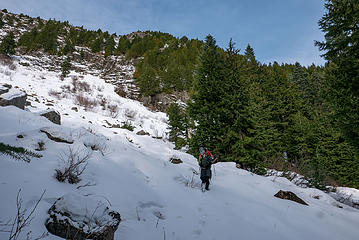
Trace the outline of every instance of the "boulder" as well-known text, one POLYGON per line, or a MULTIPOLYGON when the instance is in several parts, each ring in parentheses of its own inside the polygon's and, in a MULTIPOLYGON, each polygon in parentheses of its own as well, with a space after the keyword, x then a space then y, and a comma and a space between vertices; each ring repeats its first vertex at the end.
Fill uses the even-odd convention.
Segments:
POLYGON ((45 133, 50 140, 57 142, 65 143, 70 144, 72 144, 74 141, 71 136, 69 136, 65 134, 61 131, 61 129, 52 128, 48 127, 43 127, 45 128, 40 129, 40 133, 41 132, 45 133))
POLYGON ((275 197, 279 198, 293 201, 298 203, 300 204, 307 205, 309 205, 305 202, 295 194, 293 192, 280 190, 279 192, 274 195, 275 197))
POLYGON ((141 130, 137 132, 136 135, 142 135, 140 136, 147 135, 151 135, 149 133, 143 130, 141 130))
POLYGON ((183 163, 183 161, 177 157, 173 156, 175 157, 171 157, 169 161, 173 164, 178 164, 183 163))
POLYGON ((17 107, 21 109, 25 109, 27 94, 23 91, 20 90, 16 88, 12 88, 12 86, 7 84, 0 84, 0 106, 7 106, 12 105, 17 107))
POLYGON ((56 124, 60 125, 61 123, 61 117, 60 113, 55 110, 47 110, 41 113, 40 114, 40 115, 45 117, 50 121, 56 124))
POLYGON ((45 223, 47 230, 52 234, 65 239, 80 240, 90 239, 97 240, 113 240, 115 231, 116 231, 121 220, 120 213, 109 209, 108 203, 90 196, 86 196, 75 194, 67 194, 56 200, 48 212, 49 216, 45 223))

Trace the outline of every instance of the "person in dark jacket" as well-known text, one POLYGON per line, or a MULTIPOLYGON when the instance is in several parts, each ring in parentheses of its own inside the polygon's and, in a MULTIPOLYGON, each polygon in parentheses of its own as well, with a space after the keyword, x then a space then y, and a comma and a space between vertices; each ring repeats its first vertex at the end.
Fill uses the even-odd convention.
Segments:
POLYGON ((211 179, 212 175, 211 166, 219 161, 218 160, 218 159, 213 157, 212 153, 207 149, 204 147, 200 147, 199 152, 200 150, 200 155, 198 160, 201 170, 200 178, 202 182, 202 188, 204 184, 205 185, 205 189, 208 190, 209 190, 209 184, 210 184, 209 180, 211 179))

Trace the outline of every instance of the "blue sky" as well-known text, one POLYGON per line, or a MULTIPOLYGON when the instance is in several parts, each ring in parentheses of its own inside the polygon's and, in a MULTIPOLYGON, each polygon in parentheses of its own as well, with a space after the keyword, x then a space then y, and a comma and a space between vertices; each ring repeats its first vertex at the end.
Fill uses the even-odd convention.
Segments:
POLYGON ((325 61, 320 56, 321 54, 314 45, 315 40, 323 40, 323 34, 319 29, 317 23, 325 11, 324 6, 324 0, 198 0, 56 0, 1 0, 0 9, 6 8, 13 13, 23 13, 35 17, 39 16, 46 19, 53 18, 60 20, 68 20, 71 24, 97 30, 99 28, 105 31, 114 32, 118 34, 125 34, 139 30, 149 30, 167 32, 178 37, 186 36, 192 38, 204 39, 209 33, 215 37, 219 46, 225 48, 231 37, 242 53, 248 43, 254 48, 258 60, 264 63, 276 61, 280 63, 284 62, 291 63, 299 62, 304 65, 316 64, 323 65, 325 61))

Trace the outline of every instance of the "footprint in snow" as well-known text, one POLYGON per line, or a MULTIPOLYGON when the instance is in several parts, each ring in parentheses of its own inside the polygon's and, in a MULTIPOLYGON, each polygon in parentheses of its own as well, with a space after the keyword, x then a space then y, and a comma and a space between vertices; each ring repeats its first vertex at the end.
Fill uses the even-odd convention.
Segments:
POLYGON ((138 206, 143 209, 145 208, 149 208, 154 207, 163 208, 163 205, 160 204, 153 201, 150 201, 146 202, 140 202, 139 201, 138 206))

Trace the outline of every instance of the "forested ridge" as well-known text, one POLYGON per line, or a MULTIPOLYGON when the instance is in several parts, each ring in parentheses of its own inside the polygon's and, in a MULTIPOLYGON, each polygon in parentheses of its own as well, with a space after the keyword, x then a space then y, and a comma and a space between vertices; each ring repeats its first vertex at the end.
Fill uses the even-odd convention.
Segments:
POLYGON ((99 30, 91 31, 54 20, 47 21, 22 15, 9 14, 6 10, 1 11, 0 27, 11 26, 16 30, 26 23, 28 30, 15 35, 11 32, 3 38, 0 48, 2 54, 14 54, 15 49, 29 53, 40 50, 52 55, 67 56, 69 60, 74 53, 83 55, 85 50, 108 57, 115 55, 138 60, 134 77, 143 96, 154 96, 159 93, 190 92, 190 99, 184 107, 174 103, 167 110, 170 122, 170 137, 175 143, 177 148, 188 146, 189 152, 197 155, 199 145, 205 145, 223 161, 233 161, 254 172, 264 174, 266 168, 274 168, 280 170, 293 170, 310 178, 313 186, 322 187, 327 184, 359 187, 359 115, 358 42, 359 3, 352 0, 340 1, 326 1, 327 12, 319 22, 319 26, 325 34, 325 42, 316 42, 328 62, 323 66, 303 66, 298 63, 292 64, 262 63, 256 59, 255 50, 249 45, 243 50, 238 49, 232 39, 225 49, 218 47, 213 36, 208 35, 205 42, 196 39, 178 38, 166 33, 146 31, 120 36, 99 30))

